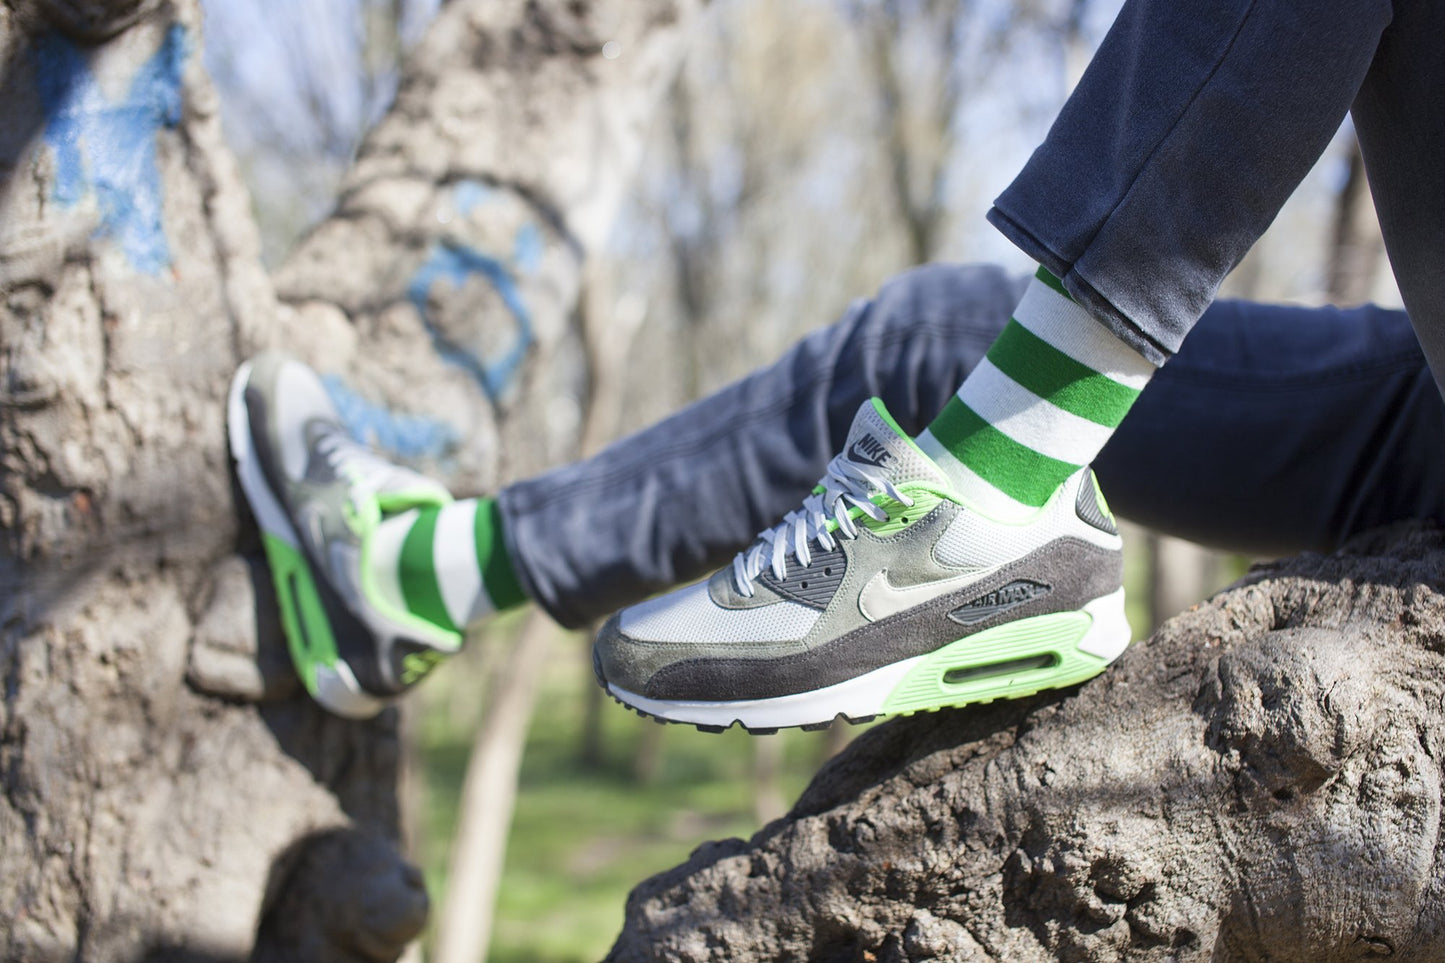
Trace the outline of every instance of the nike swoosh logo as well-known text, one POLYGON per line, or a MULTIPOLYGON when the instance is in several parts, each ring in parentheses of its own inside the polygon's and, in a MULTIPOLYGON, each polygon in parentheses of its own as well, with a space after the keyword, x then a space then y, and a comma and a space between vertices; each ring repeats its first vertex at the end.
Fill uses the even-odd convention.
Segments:
POLYGON ((886 567, 868 581, 859 594, 859 611, 872 623, 923 604, 968 586, 989 575, 993 570, 971 572, 949 578, 901 587, 891 584, 886 567))

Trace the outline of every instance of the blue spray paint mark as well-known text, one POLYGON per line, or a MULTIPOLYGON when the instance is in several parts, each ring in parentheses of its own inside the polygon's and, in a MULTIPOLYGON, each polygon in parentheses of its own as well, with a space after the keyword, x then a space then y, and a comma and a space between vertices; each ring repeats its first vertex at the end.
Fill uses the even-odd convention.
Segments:
POLYGON ((343 423, 354 437, 403 460, 427 457, 438 460, 453 450, 458 442, 458 434, 450 425, 440 420, 420 415, 401 414, 368 400, 353 390, 336 375, 325 375, 322 380, 343 423))
POLYGON ((433 248, 428 258, 413 278, 408 288, 408 297, 424 322, 440 355, 446 360, 463 368, 477 381, 491 400, 496 401, 513 382, 528 349, 535 341, 530 315, 511 272, 499 261, 474 250, 451 242, 443 242, 433 248), (444 337, 430 321, 427 300, 434 284, 444 280, 459 289, 472 274, 484 277, 500 295, 516 325, 516 336, 512 344, 500 357, 481 360, 444 337))
POLYGON ((183 27, 172 26, 160 48, 136 73, 122 101, 110 102, 101 90, 82 50, 55 32, 38 40, 32 54, 37 87, 47 119, 44 139, 54 153, 56 174, 52 197, 63 207, 73 207, 93 191, 102 221, 95 235, 116 239, 133 268, 153 276, 172 263, 162 221, 162 190, 156 156, 156 134, 162 127, 173 128, 180 122, 182 110, 181 74, 190 49, 183 27))
POLYGON ((513 259, 520 271, 526 274, 534 274, 540 266, 543 253, 543 242, 541 233, 535 224, 528 223, 519 230, 514 239, 513 259))
POLYGON ((462 216, 469 215, 478 205, 491 201, 494 191, 491 187, 478 181, 465 180, 458 183, 454 190, 454 202, 457 209, 462 216))

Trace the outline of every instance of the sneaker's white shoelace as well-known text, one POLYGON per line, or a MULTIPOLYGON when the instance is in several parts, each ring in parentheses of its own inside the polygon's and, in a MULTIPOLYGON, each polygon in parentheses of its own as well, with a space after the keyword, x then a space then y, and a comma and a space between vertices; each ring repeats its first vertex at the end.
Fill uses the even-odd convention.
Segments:
POLYGON ((906 507, 914 503, 891 482, 874 471, 839 454, 833 458, 819 484, 823 490, 809 495, 798 509, 791 511, 775 526, 761 533, 750 548, 738 554, 733 561, 733 576, 738 593, 748 598, 754 594, 753 582, 767 566, 778 581, 786 578, 786 557, 790 551, 800 567, 807 568, 811 561, 810 542, 816 541, 823 551, 832 551, 838 543, 827 527, 830 520, 837 522, 836 534, 851 539, 858 535, 858 527, 849 513, 851 508, 857 508, 875 521, 887 521, 888 513, 870 500, 873 494, 881 492, 906 507))
POLYGON ((354 509, 361 511, 366 501, 383 490, 397 470, 393 464, 356 441, 341 426, 327 428, 315 441, 316 450, 324 457, 336 475, 347 482, 354 509))

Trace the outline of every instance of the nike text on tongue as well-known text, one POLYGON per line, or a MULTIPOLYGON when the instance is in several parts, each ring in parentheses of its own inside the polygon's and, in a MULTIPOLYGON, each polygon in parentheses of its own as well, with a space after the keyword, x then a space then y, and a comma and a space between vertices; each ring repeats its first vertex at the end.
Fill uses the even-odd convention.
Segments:
POLYGON ((874 466, 880 468, 887 468, 893 457, 881 441, 870 434, 866 434, 852 443, 848 452, 849 459, 855 462, 874 466))

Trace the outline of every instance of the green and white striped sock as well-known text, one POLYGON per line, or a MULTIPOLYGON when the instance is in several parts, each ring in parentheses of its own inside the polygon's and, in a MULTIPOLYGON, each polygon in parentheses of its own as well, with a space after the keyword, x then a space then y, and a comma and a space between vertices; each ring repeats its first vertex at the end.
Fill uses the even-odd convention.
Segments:
POLYGON ((492 613, 519 605, 527 601, 505 547, 500 513, 494 499, 468 499, 440 506, 409 510, 383 520, 367 539, 367 561, 372 587, 384 605, 406 612, 447 632, 459 633, 492 613))
POLYGON ((937 462, 963 496, 987 514, 1002 521, 1023 519, 1045 504, 1064 481, 1095 458, 1157 368, 1117 338, 1069 296, 1057 278, 1040 267, 1008 325, 942 411, 917 439, 919 446, 937 462))

